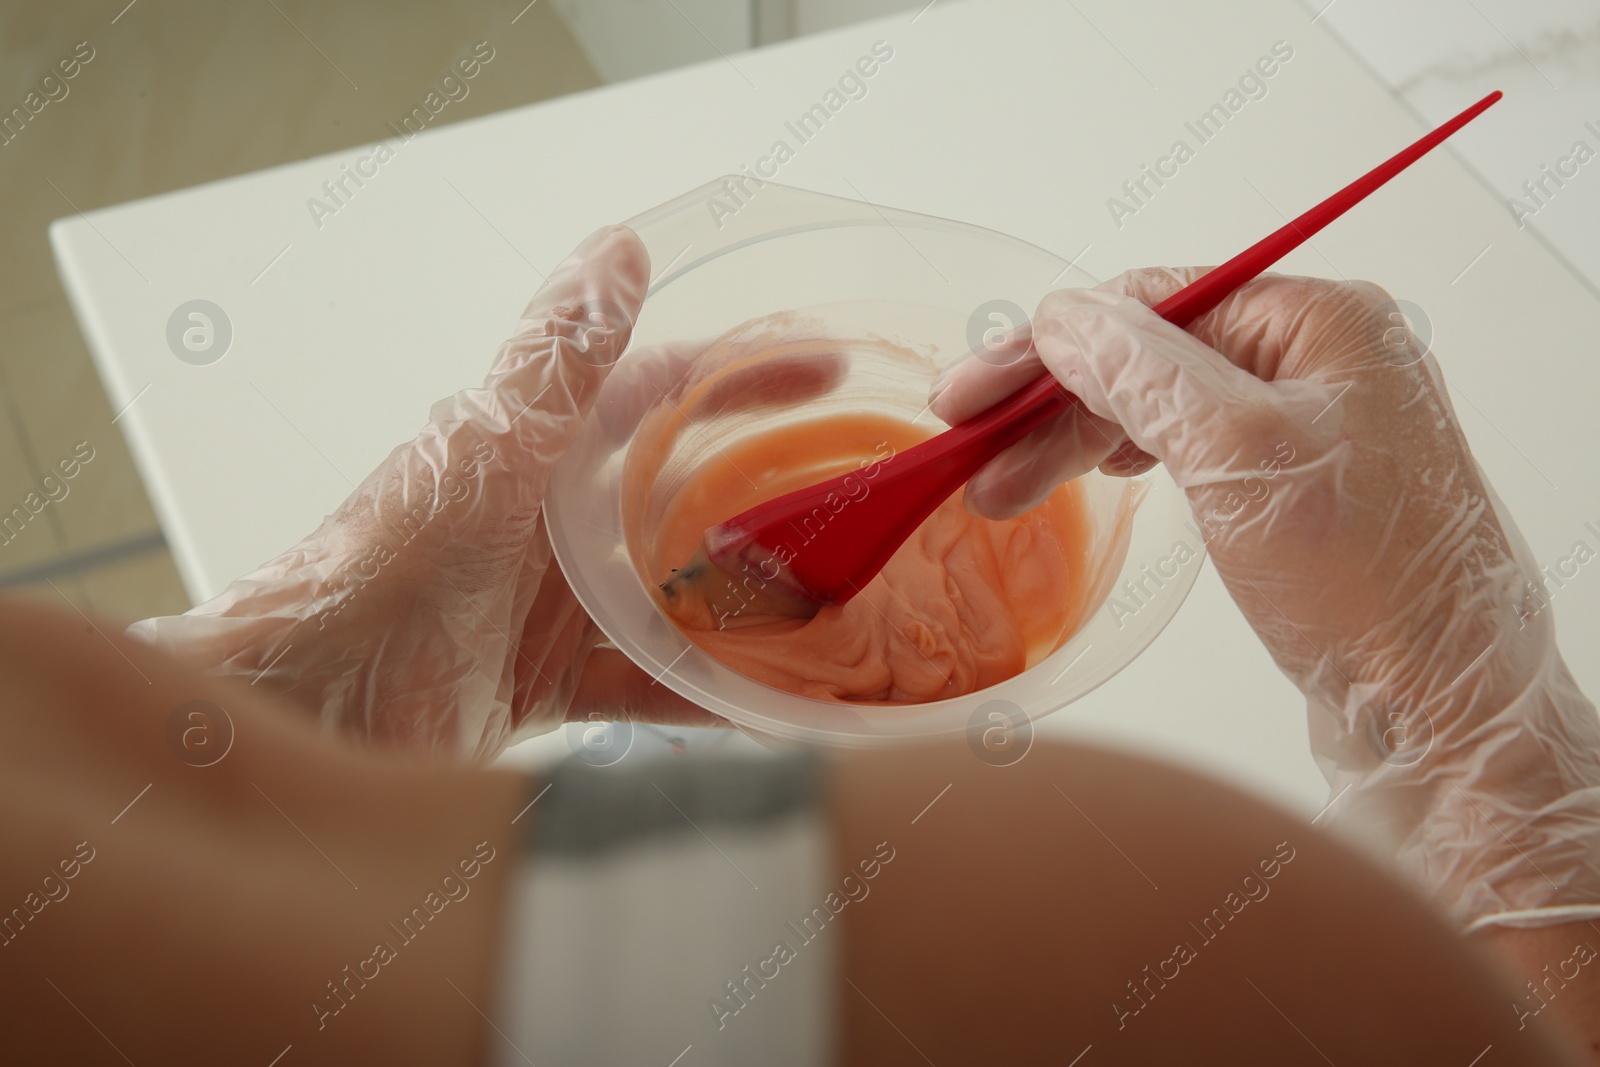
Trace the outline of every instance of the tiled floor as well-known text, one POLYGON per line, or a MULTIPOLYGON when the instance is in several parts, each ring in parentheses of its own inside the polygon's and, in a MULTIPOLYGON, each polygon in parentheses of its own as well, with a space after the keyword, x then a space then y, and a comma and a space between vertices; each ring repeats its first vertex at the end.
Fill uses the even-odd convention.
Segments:
POLYGON ((0 526, 0 593, 71 600, 80 610, 121 621, 185 610, 190 605, 57 277, 46 228, 57 217, 372 141, 386 135, 383 122, 410 108, 457 59, 490 34, 506 58, 483 68, 466 98, 452 104, 440 121, 456 121, 597 85, 598 78, 549 4, 463 0, 446 5, 420 0, 273 0, 258 4, 220 5, 204 0, 121 0, 72 5, 26 0, 0 7, 0 117, 20 106, 37 112, 1 145, 0 276, 0 523, 13 514, 12 527, 0 526), (61 460, 92 454, 71 480, 44 481, 61 460), (88 56, 71 79, 43 79, 73 55, 88 56))

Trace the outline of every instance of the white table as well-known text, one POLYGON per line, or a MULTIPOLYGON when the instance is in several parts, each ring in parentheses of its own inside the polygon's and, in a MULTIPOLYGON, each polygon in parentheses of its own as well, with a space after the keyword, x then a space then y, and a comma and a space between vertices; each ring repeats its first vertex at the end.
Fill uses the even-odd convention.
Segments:
MULTIPOLYGON (((369 150, 357 149, 58 222, 52 233, 65 281, 192 595, 202 599, 309 531, 395 443, 413 434, 433 400, 481 378, 490 356, 544 272, 587 233, 754 161, 878 39, 894 47, 894 59, 782 171, 782 182, 987 225, 1071 256, 1098 278, 1144 263, 1217 262, 1417 136, 1419 125, 1293 0, 1254 0, 1222 5, 951 1, 909 14, 441 129, 408 143, 319 227, 306 202, 369 150), (1114 224, 1106 199, 1160 155, 1278 39, 1294 47, 1293 59, 1134 216, 1114 224), (174 308, 199 297, 223 307, 235 334, 225 358, 203 367, 175 359, 165 335, 174 308)), ((1460 415, 1480 458, 1544 563, 1555 563, 1581 541, 1600 549, 1600 477, 1593 464, 1600 305, 1447 152, 1436 153, 1284 264, 1286 271, 1371 278, 1427 308, 1460 415)), ((1309 757, 1302 707, 1207 569, 1183 611, 1147 654, 1099 691, 1044 723, 1045 733, 1106 739, 1198 765, 1311 813, 1327 793, 1309 757)), ((1554 597, 1568 657, 1589 692, 1600 692, 1600 664, 1586 654, 1600 640, 1600 563, 1590 563, 1554 597)))

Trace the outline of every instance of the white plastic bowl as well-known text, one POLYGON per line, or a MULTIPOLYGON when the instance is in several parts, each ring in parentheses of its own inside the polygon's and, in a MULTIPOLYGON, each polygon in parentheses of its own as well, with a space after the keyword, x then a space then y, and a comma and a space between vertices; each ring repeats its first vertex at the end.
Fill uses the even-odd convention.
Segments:
MULTIPOLYGON (((853 366, 839 389, 790 416, 803 419, 860 406, 865 393, 850 384, 874 380, 869 407, 936 425, 924 408, 931 376, 972 350, 971 339, 987 325, 1010 326, 1052 289, 1093 283, 1064 260, 1033 245, 978 227, 776 185, 750 187, 729 216, 726 179, 697 190, 629 222, 646 244, 656 271, 630 347, 685 340, 707 341, 752 319, 794 309, 842 336, 885 337, 925 355, 925 368, 853 366)), ((660 611, 635 562, 644 553, 623 534, 622 475, 631 439, 618 440, 591 417, 552 474, 544 507, 556 558, 579 600, 613 644, 662 684, 753 733, 803 741, 855 746, 982 729, 993 720, 1014 727, 1060 710, 1107 680, 1144 650, 1173 616, 1195 580, 1204 554, 1183 494, 1160 467, 1139 479, 1113 479, 1091 472, 1081 482, 1111 575, 1081 627, 1050 655, 1006 682, 957 698, 916 705, 886 706, 823 702, 773 689, 727 668, 695 645, 660 611), (1115 518, 1137 501, 1132 522, 1115 531, 1115 518)), ((717 424, 681 443, 687 449, 716 447, 717 424)), ((742 433, 762 422, 732 420, 742 433)))

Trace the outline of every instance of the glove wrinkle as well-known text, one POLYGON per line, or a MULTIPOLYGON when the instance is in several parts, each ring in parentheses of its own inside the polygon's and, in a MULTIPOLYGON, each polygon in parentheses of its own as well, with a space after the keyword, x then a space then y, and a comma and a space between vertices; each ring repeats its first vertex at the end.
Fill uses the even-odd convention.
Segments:
MULTIPOLYGON (((415 439, 395 448, 316 532, 185 615, 136 622, 129 631, 211 674, 243 677, 302 706, 331 730, 390 745, 480 759, 492 758, 517 734, 552 728, 563 720, 592 645, 599 637, 555 566, 541 516, 550 469, 571 442, 628 340, 647 285, 649 259, 637 237, 624 227, 608 227, 591 236, 550 274, 497 354, 483 384, 436 402, 415 439)), ((633 353, 632 362, 652 364, 652 353, 633 353)))
MULTIPOLYGON (((1354 836, 1430 895, 1463 925, 1534 925, 1600 916, 1600 720, 1560 659, 1549 611, 1529 611, 1542 578, 1529 550, 1473 459, 1435 357, 1397 324, 1394 302, 1377 285, 1262 275, 1182 331, 1149 309, 1205 272, 1203 268, 1135 270, 1089 291, 1055 291, 1042 300, 1031 324, 1034 354, 1083 403, 1113 442, 1107 457, 1135 449, 1159 459, 1186 494, 1220 577, 1279 667, 1304 694, 1314 755, 1332 790, 1326 823, 1354 836)), ((1087 467, 1048 455, 1082 457, 1083 414, 1038 433, 979 472, 967 492, 977 511, 1035 499, 1087 467)), ((944 374, 935 409, 940 414, 972 410, 1001 384, 1005 371, 968 360, 944 374)))

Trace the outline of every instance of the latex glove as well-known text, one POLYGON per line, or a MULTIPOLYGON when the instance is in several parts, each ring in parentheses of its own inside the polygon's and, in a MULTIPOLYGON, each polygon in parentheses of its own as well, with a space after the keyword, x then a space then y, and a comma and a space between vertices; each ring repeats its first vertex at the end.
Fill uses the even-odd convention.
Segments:
POLYGON ((1159 457, 1186 493, 1220 577, 1278 664, 1307 697, 1313 750, 1337 800, 1327 816, 1374 847, 1466 924, 1543 925, 1600 915, 1600 722, 1559 656, 1531 553, 1470 455, 1434 358, 1420 352, 1380 288, 1268 275, 1246 286, 1184 332, 1148 310, 1204 270, 1134 271, 1094 289, 1048 295, 1013 347, 1023 355, 1008 368, 968 359, 935 383, 933 410, 948 421, 965 419, 1046 367, 1098 417, 1057 419, 995 461, 968 486, 968 507, 993 518, 1024 511, 1060 481, 1104 463, 1110 473, 1138 472, 1159 457))
MULTIPOLYGON (((648 256, 635 234, 620 225, 596 232, 554 270, 502 347, 483 386, 438 402, 417 438, 398 447, 313 534, 185 615, 136 622, 129 631, 211 674, 234 675, 302 704, 328 725, 362 738, 489 758, 520 734, 547 730, 566 719, 635 717, 678 724, 708 725, 719 721, 650 679, 613 649, 590 653, 602 638, 554 563, 540 510, 550 470, 572 439, 626 345, 648 284, 648 256)), ((603 414, 615 424, 636 420, 689 360, 684 351, 631 352, 606 390, 603 414)))

